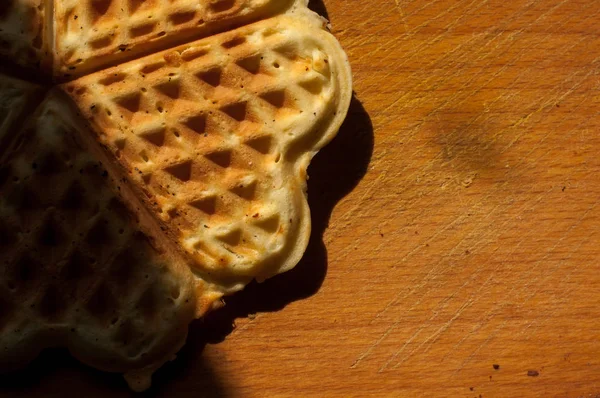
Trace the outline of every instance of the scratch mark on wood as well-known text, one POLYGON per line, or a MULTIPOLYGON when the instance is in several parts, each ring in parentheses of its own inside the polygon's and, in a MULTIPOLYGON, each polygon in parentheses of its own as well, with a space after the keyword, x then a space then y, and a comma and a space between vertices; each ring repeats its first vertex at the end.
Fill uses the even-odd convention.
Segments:
POLYGON ((420 334, 425 328, 425 326, 420 326, 415 332, 412 336, 405 341, 403 345, 389 360, 385 362, 383 366, 379 368, 378 373, 380 373, 384 371, 390 363, 410 345, 414 339, 418 337, 420 334))
POLYGON ((400 15, 402 24, 404 28, 405 32, 408 32, 408 26, 406 21, 406 17, 402 9, 400 2, 400 0, 394 0, 396 7, 400 15))
POLYGON ((384 340, 392 331, 399 322, 397 322, 394 324, 386 330, 386 332, 381 335, 379 339, 372 344, 364 353, 360 355, 350 367, 352 369, 356 368, 364 358, 365 358, 384 340))
MULTIPOLYGON (((432 339, 438 336, 450 327, 455 320, 458 319, 464 310, 465 309, 472 304, 473 300, 468 300, 456 311, 452 318, 448 321, 422 342, 409 353, 399 360, 391 369, 395 369, 400 366, 415 353, 420 349, 432 339)), ((390 363, 397 357, 400 352, 394 353, 394 355, 379 371, 383 371, 388 365, 390 363)))
POLYGON ((256 324, 258 319, 262 316, 262 313, 258 313, 253 317, 255 318, 248 318, 248 321, 242 326, 238 328, 235 328, 230 334, 230 336, 232 336, 239 333, 256 324))

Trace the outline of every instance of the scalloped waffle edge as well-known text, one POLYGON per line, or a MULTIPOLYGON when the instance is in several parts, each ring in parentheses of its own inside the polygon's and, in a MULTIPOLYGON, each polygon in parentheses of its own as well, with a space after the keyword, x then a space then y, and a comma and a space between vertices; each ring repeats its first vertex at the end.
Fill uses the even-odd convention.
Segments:
POLYGON ((148 388, 152 372, 172 358, 185 342, 188 322, 219 306, 221 296, 240 290, 253 279, 262 280, 293 268, 304 254, 310 235, 310 212, 306 198, 306 171, 312 157, 335 136, 347 112, 353 91, 348 60, 336 39, 324 29, 326 21, 306 8, 306 0, 298 0, 283 14, 110 68, 62 85, 62 89, 72 98, 87 122, 72 115, 73 107, 54 89, 20 130, 18 121, 40 101, 42 90, 23 82, 20 98, 24 111, 0 114, 0 138, 5 137, 0 159, 0 188, 10 193, 0 200, 0 220, 4 216, 10 228, 0 228, 0 238, 15 242, 15 234, 48 257, 15 246, 1 255, 11 257, 12 265, 5 267, 0 299, 5 309, 0 312, 0 328, 10 324, 11 332, 1 332, 0 337, 19 349, 0 357, 0 367, 22 366, 46 346, 64 345, 81 361, 102 370, 124 373, 132 389, 139 391, 148 388), (85 271, 98 276, 85 293, 71 291, 81 288, 79 281, 68 287, 63 277, 70 276, 68 257, 83 263, 92 261, 78 250, 78 238, 87 251, 111 236, 115 243, 123 239, 120 230, 132 232, 135 258, 127 261, 98 260, 85 271), (74 209, 62 209, 81 185, 104 192, 96 196, 78 195, 85 202, 101 202, 93 224, 68 223, 74 209), (118 291, 119 269, 115 264, 139 264, 151 282, 133 278, 135 288, 118 291), (90 187, 88 182, 98 178, 98 171, 82 167, 83 178, 67 168, 70 153, 105 166, 99 176, 109 179, 90 187), (133 73, 150 76, 146 96, 135 92, 137 80, 120 78, 133 73), (55 236, 68 237, 74 225, 84 229, 74 243, 55 242, 55 236), (51 170, 38 186, 26 181, 44 170, 51 170), (30 318, 15 328, 14 309, 30 318), (32 296, 20 303, 15 296, 24 288, 32 296), (41 164, 50 158, 48 169, 31 160, 42 152, 41 164), (166 298, 172 307, 165 311, 155 303, 166 298), (101 339, 98 327, 108 327, 110 331, 101 339), (107 226, 121 225, 116 236, 107 226), (122 209, 114 218, 110 205, 122 209), (63 178, 70 179, 72 185, 60 186, 63 178), (117 307, 121 316, 106 315, 117 307), (142 316, 147 302, 155 305, 142 316), (109 324, 94 324, 94 316, 109 324), (126 310, 119 306, 123 299, 129 304, 126 310), (154 340, 143 334, 153 329, 154 340), (31 213, 40 217, 37 224, 33 223, 31 213), (175 76, 179 84, 170 84, 175 76))

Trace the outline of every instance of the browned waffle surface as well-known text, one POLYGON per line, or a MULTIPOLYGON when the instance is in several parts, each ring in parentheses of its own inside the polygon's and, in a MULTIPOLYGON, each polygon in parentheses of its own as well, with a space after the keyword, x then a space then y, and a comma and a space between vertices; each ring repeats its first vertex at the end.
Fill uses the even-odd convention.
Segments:
POLYGON ((228 289, 236 289, 255 277, 262 279, 295 266, 306 246, 310 230, 310 219, 304 196, 307 165, 314 153, 332 137, 344 116, 349 100, 349 72, 338 45, 322 30, 311 25, 312 21, 282 16, 199 41, 88 76, 66 86, 84 114, 91 120, 101 141, 108 145, 165 224, 194 261, 203 278, 217 281, 228 289))
POLYGON ((177 262, 156 249, 147 235, 140 230, 137 220, 119 194, 120 187, 81 138, 77 125, 64 116, 71 109, 61 104, 57 97, 51 96, 45 101, 12 143, 0 155, 0 336, 0 363, 4 369, 22 365, 47 346, 66 345, 76 357, 98 368, 113 371, 129 371, 158 366, 172 357, 184 343, 188 324, 194 315, 194 292, 183 267, 177 268, 177 262))
POLYGON ((56 72, 60 75, 77 75, 104 67, 149 51, 154 52, 172 45, 220 31, 284 11, 292 5, 293 0, 226 0, 196 1, 180 0, 63 0, 55 3, 55 32, 56 72))

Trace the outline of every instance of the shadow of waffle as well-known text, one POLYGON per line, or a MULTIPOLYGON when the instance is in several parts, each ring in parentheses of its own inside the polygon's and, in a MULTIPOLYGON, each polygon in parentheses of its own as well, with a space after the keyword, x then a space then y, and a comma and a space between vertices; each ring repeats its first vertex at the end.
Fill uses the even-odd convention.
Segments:
MULTIPOLYGON (((24 369, 16 372, 0 375, 0 396, 13 397, 53 397, 84 396, 88 398, 103 398, 109 396, 114 398, 129 397, 151 397, 172 396, 171 392, 179 386, 184 388, 179 381, 184 373, 182 367, 190 360, 189 356, 192 351, 186 350, 179 355, 181 359, 166 366, 153 378, 153 385, 149 390, 143 393, 135 393, 130 391, 121 375, 102 372, 83 366, 64 349, 47 349, 39 357, 24 369), (168 385, 170 392, 165 391, 168 385)), ((194 360, 195 389, 204 397, 227 397, 232 395, 227 389, 227 385, 219 377, 213 366, 204 356, 199 355, 194 360)))
POLYGON ((310 0, 309 4, 309 8, 325 18, 329 20, 329 16, 325 5, 322 0, 310 0))

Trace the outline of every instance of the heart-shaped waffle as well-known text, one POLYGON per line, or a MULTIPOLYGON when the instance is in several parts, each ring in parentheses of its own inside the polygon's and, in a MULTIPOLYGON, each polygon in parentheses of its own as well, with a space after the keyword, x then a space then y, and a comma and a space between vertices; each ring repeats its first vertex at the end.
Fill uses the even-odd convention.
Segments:
MULTIPOLYGON (((125 373, 131 387, 140 390, 148 387, 151 374, 183 346, 189 321, 220 305, 221 296, 240 290, 254 278, 260 281, 294 267, 304 253, 310 233, 310 214, 306 199, 306 169, 315 153, 333 138, 345 116, 351 98, 351 76, 346 57, 336 40, 325 30, 324 20, 307 9, 304 1, 282 2, 263 0, 178 1, 91 0, 37 4, 41 32, 54 31, 54 38, 43 35, 42 43, 54 43, 52 62, 46 62, 44 44, 29 58, 18 58, 10 46, 13 63, 44 69, 58 79, 71 78, 113 63, 118 65, 85 75, 50 90, 0 74, 0 263, 2 267, 0 283, 0 368, 21 367, 47 346, 65 345, 78 359, 100 369, 125 373), (130 36, 139 18, 150 10, 161 11, 148 18, 161 33, 136 36, 122 52, 117 44, 130 36), (89 43, 109 31, 119 38, 95 51, 89 43), (189 39, 256 20, 251 24, 195 41, 189 39), (119 20, 122 12, 133 18, 119 20)), ((34 2, 21 2, 8 6, 9 13, 34 2)), ((30 32, 25 28, 20 36, 26 44, 30 32)))

